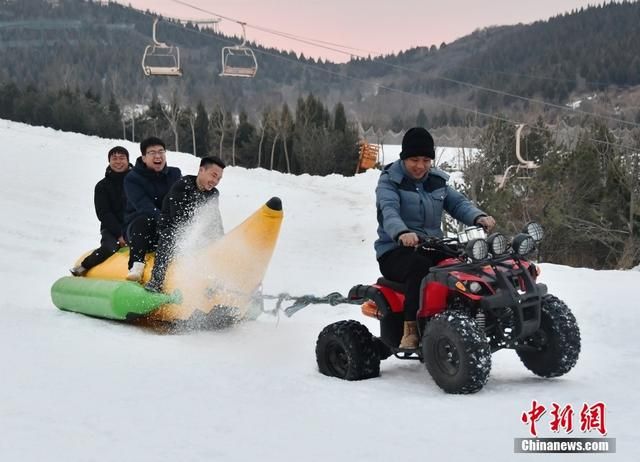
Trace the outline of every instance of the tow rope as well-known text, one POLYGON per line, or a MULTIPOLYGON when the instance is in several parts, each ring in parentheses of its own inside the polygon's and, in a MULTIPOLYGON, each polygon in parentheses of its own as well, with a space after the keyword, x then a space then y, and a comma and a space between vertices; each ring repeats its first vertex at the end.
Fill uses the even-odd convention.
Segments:
POLYGON ((281 311, 284 312, 287 317, 291 317, 295 313, 311 304, 327 304, 334 306, 341 304, 360 304, 362 300, 352 300, 343 296, 338 292, 333 292, 323 297, 318 297, 313 295, 293 296, 287 293, 283 293, 276 295, 267 295, 263 294, 256 297, 265 300, 277 300, 274 310, 263 310, 264 313, 276 314, 281 311), (284 301, 293 301, 293 304, 284 308, 281 307, 284 301))

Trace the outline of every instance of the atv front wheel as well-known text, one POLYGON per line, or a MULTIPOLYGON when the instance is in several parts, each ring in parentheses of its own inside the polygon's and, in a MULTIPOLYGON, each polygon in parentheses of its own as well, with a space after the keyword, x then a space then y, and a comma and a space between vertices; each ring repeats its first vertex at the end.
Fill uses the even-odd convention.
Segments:
POLYGON ((460 394, 466 394, 478 392, 487 382, 491 367, 491 348, 485 334, 470 317, 458 311, 449 311, 435 315, 427 324, 422 343, 424 361, 427 369, 435 382, 447 393, 460 394))
POLYGON ((360 380, 380 376, 380 359, 372 336, 366 327, 357 321, 350 320, 336 322, 325 327, 319 335, 316 345, 316 357, 319 370, 322 374, 348 380, 360 380))
POLYGON ((541 321, 539 330, 524 340, 522 347, 516 348, 517 353, 526 368, 538 376, 550 378, 564 375, 572 369, 577 362, 581 347, 580 333, 575 317, 565 303, 551 295, 546 295, 541 301, 541 321))

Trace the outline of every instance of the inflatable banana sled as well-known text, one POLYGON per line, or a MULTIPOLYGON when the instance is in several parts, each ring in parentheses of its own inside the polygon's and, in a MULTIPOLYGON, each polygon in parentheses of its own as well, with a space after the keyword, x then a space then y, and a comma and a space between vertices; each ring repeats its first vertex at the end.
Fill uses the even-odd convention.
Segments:
MULTIPOLYGON (((214 320, 214 326, 222 319, 241 319, 245 317, 253 299, 262 282, 275 247, 283 217, 282 205, 279 198, 273 197, 246 220, 221 238, 194 253, 176 256, 169 265, 164 284, 164 293, 155 293, 145 290, 140 283, 126 281, 128 257, 128 248, 121 249, 104 262, 89 270, 84 277, 61 277, 51 288, 52 302, 60 309, 115 320, 143 320, 154 322, 209 324, 208 319, 214 320)), ((146 255, 146 263, 142 284, 149 280, 155 256, 151 253, 146 255)))

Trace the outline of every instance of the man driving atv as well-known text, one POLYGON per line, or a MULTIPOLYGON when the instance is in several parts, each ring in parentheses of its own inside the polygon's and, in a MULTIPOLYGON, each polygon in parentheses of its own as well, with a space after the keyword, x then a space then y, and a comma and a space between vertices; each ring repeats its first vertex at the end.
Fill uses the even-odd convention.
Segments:
POLYGON ((403 349, 414 349, 418 347, 418 339, 416 319, 420 298, 421 281, 432 267, 445 257, 437 252, 417 252, 416 248, 421 240, 429 236, 442 237, 441 223, 443 211, 466 225, 480 225, 490 232, 496 225, 494 218, 480 210, 462 194, 447 185, 448 174, 431 166, 435 156, 434 141, 429 131, 419 126, 408 130, 403 138, 400 159, 386 166, 381 173, 376 190, 376 202, 378 226, 378 238, 374 245, 381 273, 387 279, 406 284, 404 307, 404 331, 399 347, 403 349))

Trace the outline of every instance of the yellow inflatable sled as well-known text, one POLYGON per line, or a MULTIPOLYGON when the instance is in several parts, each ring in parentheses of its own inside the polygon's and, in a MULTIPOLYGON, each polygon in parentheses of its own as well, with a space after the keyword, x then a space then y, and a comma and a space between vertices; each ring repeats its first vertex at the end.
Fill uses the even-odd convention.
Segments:
MULTIPOLYGON (((275 247, 283 217, 282 205, 279 198, 274 197, 242 223, 218 240, 194 254, 175 258, 169 265, 164 284, 164 295, 146 291, 139 283, 125 281, 129 254, 128 248, 122 249, 101 264, 89 270, 84 277, 64 277, 55 282, 51 290, 53 302, 58 308, 111 319, 126 320, 142 319, 154 322, 188 322, 207 324, 207 319, 214 319, 223 314, 238 319, 244 318, 255 294, 260 287, 275 247)), ((149 280, 154 260, 154 254, 146 254, 146 265, 142 285, 149 280)))

